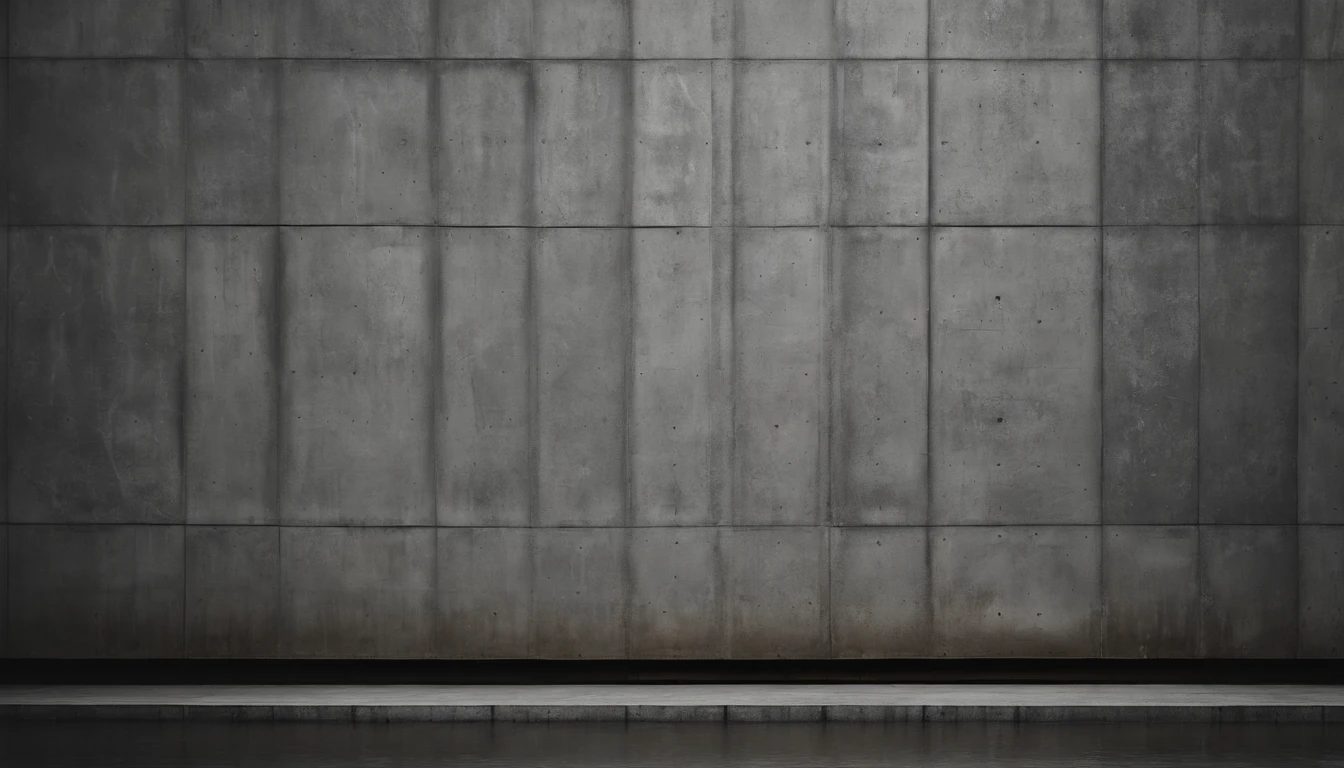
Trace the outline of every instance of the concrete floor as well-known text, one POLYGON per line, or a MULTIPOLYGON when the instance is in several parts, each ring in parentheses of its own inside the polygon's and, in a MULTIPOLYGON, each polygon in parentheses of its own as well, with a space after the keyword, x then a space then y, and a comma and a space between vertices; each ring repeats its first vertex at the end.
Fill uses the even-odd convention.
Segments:
POLYGON ((0 686, 0 718, 13 719, 400 721, 726 721, 730 722, 829 721, 1140 721, 1344 723, 1344 686, 1272 685, 873 685, 577 685, 509 686, 322 685, 108 686, 0 686))

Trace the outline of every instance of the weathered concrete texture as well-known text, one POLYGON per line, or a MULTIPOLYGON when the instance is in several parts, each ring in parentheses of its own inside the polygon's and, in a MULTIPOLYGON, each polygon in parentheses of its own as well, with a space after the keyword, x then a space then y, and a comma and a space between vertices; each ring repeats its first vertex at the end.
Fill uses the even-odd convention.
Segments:
POLYGON ((735 462, 732 512, 738 524, 815 524, 823 520, 825 492, 820 475, 825 462, 823 447, 825 404, 824 359, 826 234, 820 230, 797 228, 775 229, 743 229, 736 230, 734 335, 735 373, 735 462))
POLYGON ((492 658, 518 659, 532 657, 533 530, 524 528, 456 528, 437 530, 437 595, 438 639, 435 656, 463 659, 492 658), (488 573, 490 578, 481 578, 482 573, 488 573))
POLYGON ((440 0, 439 18, 438 55, 454 58, 524 58, 531 55, 534 23, 533 0, 440 0))
POLYGON ((712 66, 710 62, 643 62, 633 67, 634 93, 634 142, 632 162, 633 222, 636 226, 708 226, 711 222, 713 171, 712 66))
POLYGON ((432 224, 434 204, 430 181, 431 166, 430 99, 432 72, 430 63, 324 61, 320 62, 285 62, 282 69, 281 136, 281 220, 287 224, 432 224))
POLYGON ((832 655, 838 658, 884 658, 932 655, 931 631, 930 574, 928 560, 928 528, 847 528, 832 530, 830 537, 830 607, 832 655))
POLYGON ((899 58, 915 59, 928 57, 928 0, 835 0, 835 56, 841 58, 866 59, 899 58))
POLYGON ((533 65, 536 119, 534 149, 534 188, 537 223, 546 226, 624 226, 630 222, 630 151, 632 66, 625 62, 599 61, 551 61, 533 65))
POLYGON ((229 657, 273 658, 277 651, 280 584, 280 529, 268 526, 239 526, 217 527, 189 526, 185 533, 185 655, 189 657, 229 657))
POLYGON ((282 50, 279 20, 279 0, 184 0, 186 52, 189 57, 210 58, 268 58, 280 55, 282 50))
POLYGON ((534 55, 539 58, 628 58, 630 54, 630 0, 533 0, 533 19, 535 40, 534 55))
POLYGON ((1298 522, 1344 524, 1344 227, 1303 227, 1302 231, 1301 327, 1299 331, 1298 485, 1298 522))
POLYGON ((17 60, 9 62, 9 213, 12 224, 179 224, 183 222, 184 155, 182 141, 182 62, 17 60))
POLYGON ((1194 523, 1198 520, 1199 276, 1198 230, 1191 228, 1157 227, 1107 227, 1103 242, 1103 409, 1104 415, 1102 520, 1109 524, 1155 523, 1160 524, 1194 523))
POLYGON ((187 241, 186 295, 186 365, 187 387, 185 423, 187 511, 188 523, 261 524, 277 522, 278 375, 276 353, 279 232, 275 228, 221 227, 189 229, 187 241))
POLYGON ((1300 570, 1299 642, 1298 657, 1337 658, 1344 654, 1344 526, 1302 526, 1297 531, 1299 548, 1298 563, 1300 570))
POLYGON ((440 222, 447 225, 500 226, 519 226, 531 224, 531 173, 532 69, 529 64, 513 62, 445 62, 437 75, 439 135, 436 139, 437 211, 440 222))
POLYGON ((1300 178, 1301 190, 1301 223, 1344 225, 1344 140, 1339 127, 1344 124, 1344 61, 1325 63, 1310 62, 1303 65, 1300 178))
POLYGON ((631 231, 612 229, 555 229, 538 231, 536 273, 538 413, 538 523, 545 525, 618 525, 626 519, 627 406, 626 399, 630 322, 631 231))
POLYGON ((635 231, 633 246, 633 368, 630 443, 634 524, 697 525, 718 522, 713 494, 729 479, 720 476, 717 461, 713 401, 726 396, 717 371, 716 322, 728 308, 715 305, 712 233, 707 229, 650 229, 635 231))
POLYGON ((920 224, 928 222, 928 62, 865 61, 837 63, 832 85, 836 107, 830 213, 831 223, 849 225, 887 225, 920 224))
POLYGON ((435 530, 427 528, 404 529, 364 527, 337 528, 280 528, 280 610, 279 655, 291 658, 395 658, 431 656, 435 611, 435 530))
POLYGON ((733 48, 732 27, 736 0, 631 0, 632 28, 632 56, 641 59, 706 59, 731 57, 733 48))
POLYGON ((930 521, 936 524, 996 523, 1001 524, 1094 523, 1100 522, 1100 307, 1100 236, 1094 228, 938 228, 933 231, 931 398, 932 503, 930 521))
POLYGON ((1032 62, 945 62, 933 67, 933 133, 932 149, 934 222, 944 224, 984 225, 1005 224, 1097 224, 1099 212, 1101 103, 1099 71, 1096 62, 1032 62))
POLYGON ((928 271, 929 233, 925 228, 877 229, 845 228, 833 230, 831 247, 833 391, 830 503, 832 523, 862 525, 922 525, 928 521, 928 271))
POLYGON ((68 0, 9 0, 10 55, 19 57, 180 57, 184 50, 182 0, 118 0, 114 2, 72 2, 68 0))
POLYGON ((1280 0, 1204 0, 1202 7, 1200 53, 1202 58, 1295 58, 1300 54, 1299 33, 1299 2, 1284 2, 1280 0))
POLYGON ((180 434, 183 339, 184 232, 180 229, 24 229, 10 229, 9 306, 12 340, 8 364, 10 476, 9 519, 13 522, 90 522, 113 523, 182 522, 180 434))
POLYGON ((1006 657, 1099 656, 1101 648, 1101 531, 1095 527, 984 526, 929 529, 936 656, 1006 657))
POLYGON ((724 565, 720 549, 720 530, 715 528, 653 528, 632 531, 629 536, 629 657, 634 658, 723 658, 727 652, 724 615, 724 565))
POLYGON ((830 530, 826 528, 797 527, 793 528, 741 528, 724 530, 721 544, 727 608, 728 656, 732 658, 823 658, 830 655, 828 541, 830 530))
POLYGON ((532 229, 446 229, 439 234, 442 257, 441 303, 442 340, 437 419, 434 428, 438 463, 437 522, 441 525, 528 525, 532 507, 531 338, 531 279, 532 229))
POLYGON ((1299 113, 1299 63, 1286 61, 1217 61, 1202 63, 1200 162, 1201 221, 1206 224, 1266 224, 1295 222, 1298 214, 1298 130, 1294 120, 1286 118, 1299 113))
POLYGON ((1172 224, 1196 224, 1199 216, 1199 71, 1197 62, 1109 62, 1105 65, 1103 119, 1105 127, 1103 213, 1107 225, 1172 224))
POLYGON ((435 33, 433 19, 435 0, 381 0, 375 4, 362 0, 274 0, 279 6, 277 23, 285 34, 281 55, 296 58, 388 59, 401 58, 423 58, 433 54, 435 33))
POLYGON ((830 65, 820 62, 739 62, 734 65, 733 169, 734 208, 737 224, 749 226, 780 226, 825 224, 830 154, 830 65))
POLYGON ((1097 58, 1099 49, 1098 37, 1102 0, 1000 0, 988 4, 980 0, 931 0, 931 56, 936 59, 1078 59, 1097 58))
POLYGON ((1290 658, 1297 652, 1298 602, 1298 530, 1291 526, 1206 526, 1200 527, 1200 581, 1203 605, 1201 655, 1216 658, 1290 658))
POLYGON ((626 529, 612 528, 568 529, 535 529, 534 580, 532 595, 534 654, 540 658, 625 658, 629 617, 626 594, 627 571, 627 537, 637 534, 626 529))
POLYGON ((1338 0, 1304 0, 1302 8, 1304 19, 1302 27, 1304 36, 1302 43, 1304 57, 1314 59, 1335 59, 1344 58, 1344 5, 1338 0))
POLYGON ((273 224, 279 222, 279 128, 277 109, 279 63, 270 61, 194 61, 186 63, 187 218, 193 224, 273 224))
POLYGON ((1106 58, 1197 58, 1199 49, 1200 0, 1105 0, 1102 4, 1103 20, 1103 52, 1106 58))
POLYGON ((1105 610, 1104 655, 1108 657, 1137 658, 1195 657, 1199 655, 1201 606, 1200 601, 1199 540, 1197 527, 1108 526, 1102 529, 1102 598, 1105 610))
POLYGON ((736 36, 735 55, 741 58, 756 59, 822 59, 831 57, 832 39, 833 2, 817 2, 813 0, 736 0, 734 27, 736 36))
POLYGON ((1294 523, 1297 516, 1297 440, 1296 436, 1299 269, 1298 230, 1294 227, 1205 227, 1200 238, 1200 392, 1199 401, 1200 523, 1294 523))
POLYGON ((5 597, 0 603, 0 655, 9 656, 9 651, 8 639, 9 635, 8 625, 9 603, 9 576, 8 539, 9 525, 0 525, 0 591, 5 597))
POLYGON ((426 525, 434 520, 433 506, 431 337, 435 287, 432 235, 429 231, 401 228, 300 228, 282 230, 282 327, 281 454, 281 520, 292 525, 426 525))
POLYGON ((56 526, 26 525, 9 527, 9 654, 18 657, 106 658, 138 657, 167 659, 183 653, 183 528, 179 526, 99 525, 56 526))

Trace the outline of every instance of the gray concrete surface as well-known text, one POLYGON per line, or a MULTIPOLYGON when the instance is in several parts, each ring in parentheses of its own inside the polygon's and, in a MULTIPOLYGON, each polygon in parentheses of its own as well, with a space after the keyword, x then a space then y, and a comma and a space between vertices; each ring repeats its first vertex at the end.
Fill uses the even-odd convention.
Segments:
MULTIPOLYGON (((4 164, 4 484, 0 505, 0 653, 21 657, 875 658, 916 656, 1341 657, 1344 475, 1342 116, 1344 5, 1335 0, 455 0, 135 0, 109 3, 2 1, 4 164)), ((691 702, 710 719, 1073 717, 1011 701, 864 703, 801 700, 691 702)), ((682 717, 653 702, 599 701, 582 713, 546 701, 474 702, 454 717, 682 717)), ((1241 709, 1205 701, 1191 717, 1310 717, 1311 709, 1241 709)), ((298 705, 284 716, 407 718, 410 712, 298 705)), ((144 712, 187 713, 180 702, 157 702, 144 712)))

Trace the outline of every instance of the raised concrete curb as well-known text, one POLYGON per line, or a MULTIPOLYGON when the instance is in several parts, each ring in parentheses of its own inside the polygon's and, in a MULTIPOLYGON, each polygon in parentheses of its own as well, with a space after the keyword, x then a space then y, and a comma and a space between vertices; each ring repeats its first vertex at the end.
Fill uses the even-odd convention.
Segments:
POLYGON ((242 722, 688 722, 747 723, 814 722, 1062 722, 1344 723, 1344 687, 1317 686, 1033 685, 793 685, 691 685, 633 686, 60 686, 0 688, 0 720, 30 720, 242 722))

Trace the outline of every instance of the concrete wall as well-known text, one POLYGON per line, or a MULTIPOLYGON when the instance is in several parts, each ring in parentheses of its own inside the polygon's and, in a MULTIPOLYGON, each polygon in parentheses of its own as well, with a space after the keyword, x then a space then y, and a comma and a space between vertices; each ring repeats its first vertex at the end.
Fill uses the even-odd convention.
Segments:
POLYGON ((13 656, 713 658, 961 656, 1344 657, 1344 91, 1344 3, 1331 0, 7 0, 5 65, 7 486, 0 538, 0 652, 13 656))

